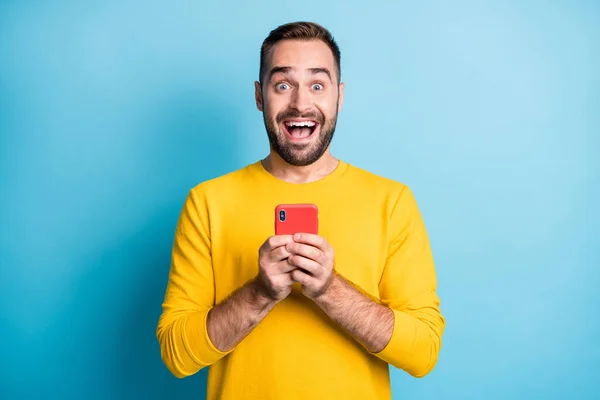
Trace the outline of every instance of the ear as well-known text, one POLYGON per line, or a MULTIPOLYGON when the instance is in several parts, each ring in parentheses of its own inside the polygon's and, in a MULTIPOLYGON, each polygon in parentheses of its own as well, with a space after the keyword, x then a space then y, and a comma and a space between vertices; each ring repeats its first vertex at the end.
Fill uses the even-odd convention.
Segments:
POLYGON ((338 105, 338 112, 342 110, 342 108, 344 97, 344 84, 343 82, 339 84, 339 88, 338 105))
POLYGON ((263 104, 262 93, 261 84, 257 81, 255 81, 255 97, 256 105, 259 111, 263 112, 263 104))

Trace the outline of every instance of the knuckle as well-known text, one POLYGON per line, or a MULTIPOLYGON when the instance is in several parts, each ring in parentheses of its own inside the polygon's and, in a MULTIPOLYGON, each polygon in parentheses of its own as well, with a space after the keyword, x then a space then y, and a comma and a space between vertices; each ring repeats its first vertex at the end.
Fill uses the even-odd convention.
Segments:
POLYGON ((292 276, 294 280, 298 281, 302 281, 302 277, 299 271, 296 270, 292 272, 292 276))

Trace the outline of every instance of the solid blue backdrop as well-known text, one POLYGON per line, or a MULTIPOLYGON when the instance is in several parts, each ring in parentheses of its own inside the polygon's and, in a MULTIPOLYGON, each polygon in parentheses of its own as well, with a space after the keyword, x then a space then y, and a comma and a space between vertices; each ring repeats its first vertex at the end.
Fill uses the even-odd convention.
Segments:
POLYGON ((551 2, 532 1, 382 2, 271 1, 254 4, 143 1, 65 2, 2 2, 0 6, 0 341, 1 345, 0 398, 122 399, 204 398, 206 371, 181 381, 171 376, 161 362, 155 330, 167 279, 174 228, 187 191, 195 184, 254 162, 268 153, 268 142, 261 117, 254 104, 253 81, 257 78, 260 44, 271 29, 284 22, 312 19, 331 29, 341 47, 346 96, 333 143, 333 154, 358 166, 411 185, 421 207, 432 242, 447 327, 438 365, 428 377, 418 380, 392 369, 394 399, 469 399, 592 398, 600 395, 599 245, 598 240, 600 97, 600 8, 595 1, 551 2))

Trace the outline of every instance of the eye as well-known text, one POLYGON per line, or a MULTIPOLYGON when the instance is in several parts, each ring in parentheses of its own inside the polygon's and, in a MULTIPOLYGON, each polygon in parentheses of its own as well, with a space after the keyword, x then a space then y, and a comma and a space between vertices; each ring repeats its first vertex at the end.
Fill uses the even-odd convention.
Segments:
POLYGON ((285 90, 289 89, 289 85, 286 83, 280 83, 276 85, 276 88, 279 90, 285 90))
POLYGON ((312 89, 316 91, 320 91, 323 90, 323 85, 319 83, 316 83, 312 85, 312 89))

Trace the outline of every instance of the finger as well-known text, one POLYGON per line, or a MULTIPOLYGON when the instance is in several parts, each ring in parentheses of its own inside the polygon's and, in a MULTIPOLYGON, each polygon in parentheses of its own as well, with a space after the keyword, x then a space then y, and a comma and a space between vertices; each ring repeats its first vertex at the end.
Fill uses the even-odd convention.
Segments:
POLYGON ((290 243, 286 246, 286 250, 292 254, 296 254, 315 261, 321 263, 325 261, 324 254, 320 249, 313 246, 299 243, 290 243))
POLYGON ((297 233, 292 237, 295 242, 306 244, 317 248, 324 252, 326 251, 329 245, 324 238, 318 235, 306 233, 297 233))
POLYGON ((270 237, 264 242, 262 247, 264 251, 269 252, 277 248, 285 245, 293 240, 292 235, 276 235, 270 237))
POLYGON ((281 246, 273 250, 268 253, 268 259, 273 262, 276 262, 287 259, 291 254, 287 249, 286 246, 281 246))
POLYGON ((295 269, 295 270, 291 272, 291 279, 295 282, 297 282, 309 288, 314 287, 318 284, 318 279, 314 277, 299 269, 295 269))
POLYGON ((291 255, 287 261, 291 266, 305 270, 308 273, 313 276, 318 277, 321 275, 323 269, 321 265, 314 261, 299 255, 291 255))
POLYGON ((281 276, 281 284, 285 286, 290 286, 295 282, 292 277, 291 273, 286 273, 281 276))
POLYGON ((292 271, 297 268, 289 263, 288 259, 282 261, 277 263, 275 269, 278 274, 288 274, 292 271))

